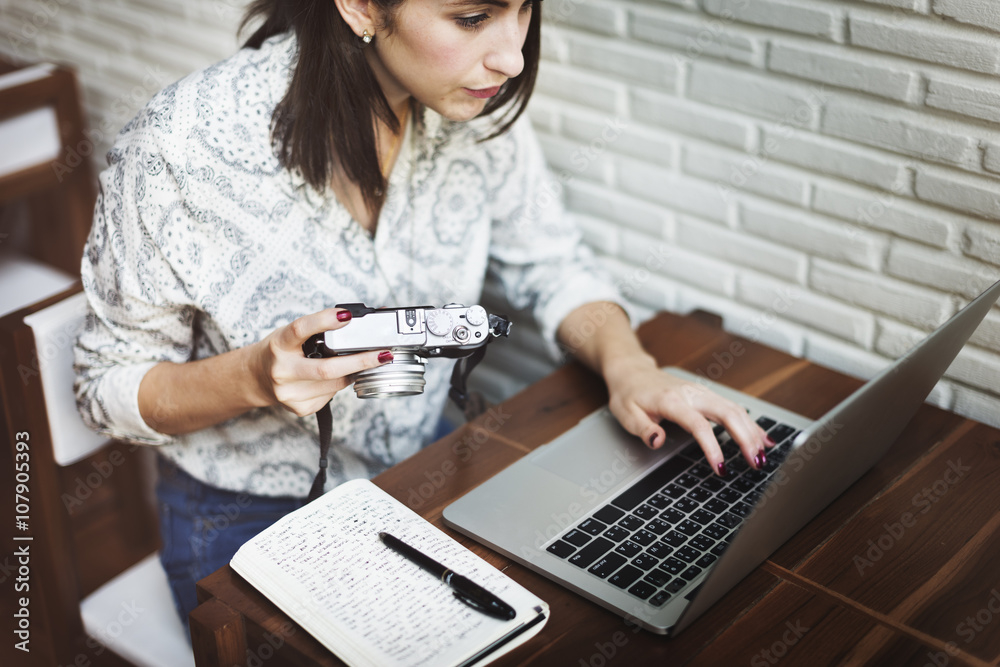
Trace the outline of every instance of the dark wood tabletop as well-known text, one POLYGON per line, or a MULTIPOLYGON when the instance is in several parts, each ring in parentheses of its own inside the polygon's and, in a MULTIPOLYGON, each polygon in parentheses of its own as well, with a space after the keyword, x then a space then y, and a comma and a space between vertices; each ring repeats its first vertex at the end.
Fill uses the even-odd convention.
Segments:
MULTIPOLYGON (((552 617, 539 635, 493 664, 502 665, 564 665, 576 667, 643 664, 748 665, 857 664, 933 666, 1000 665, 1000 431, 925 404, 880 462, 693 624, 673 639, 651 634, 442 525, 443 507, 525 454, 563 432, 608 400, 600 379, 572 362, 411 458, 375 478, 374 482, 549 603, 552 617)), ((862 384, 858 380, 724 331, 711 316, 662 314, 640 327, 640 338, 662 365, 677 365, 814 419, 820 416, 862 384)), ((336 658, 227 566, 198 582, 199 607, 190 616, 197 665, 341 665, 336 658)))

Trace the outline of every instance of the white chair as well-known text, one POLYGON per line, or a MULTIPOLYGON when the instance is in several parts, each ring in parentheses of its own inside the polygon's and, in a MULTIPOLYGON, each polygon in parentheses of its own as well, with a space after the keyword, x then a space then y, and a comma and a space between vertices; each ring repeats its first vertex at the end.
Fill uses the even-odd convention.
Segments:
POLYGON ((44 665, 122 665, 123 661, 138 666, 193 667, 193 655, 156 552, 159 542, 148 483, 151 453, 145 448, 106 440, 85 427, 77 412, 73 390, 73 341, 86 313, 85 296, 78 287, 0 318, 0 377, 10 460, 24 460, 16 452, 28 451, 30 512, 26 534, 34 538, 16 545, 30 545, 32 580, 31 584, 32 656, 44 665))

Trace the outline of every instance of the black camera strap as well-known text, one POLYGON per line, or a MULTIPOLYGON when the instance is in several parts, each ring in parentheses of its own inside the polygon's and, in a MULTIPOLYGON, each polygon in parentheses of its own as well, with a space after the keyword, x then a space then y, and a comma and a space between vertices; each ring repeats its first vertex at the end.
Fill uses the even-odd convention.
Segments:
POLYGON ((327 402, 316 414, 319 431, 319 446, 320 450, 319 463, 319 469, 309 493, 307 502, 314 500, 322 494, 326 482, 328 462, 327 458, 331 441, 332 429, 332 413, 331 402, 327 402))

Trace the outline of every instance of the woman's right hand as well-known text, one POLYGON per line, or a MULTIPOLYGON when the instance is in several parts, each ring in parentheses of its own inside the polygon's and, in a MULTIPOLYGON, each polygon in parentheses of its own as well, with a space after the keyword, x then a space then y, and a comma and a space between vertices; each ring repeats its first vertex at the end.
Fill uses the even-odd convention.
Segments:
POLYGON ((262 402, 267 405, 280 405, 300 417, 316 413, 339 391, 351 385, 354 374, 393 361, 389 350, 377 350, 342 356, 318 359, 304 357, 302 346, 312 336, 318 333, 341 328, 349 324, 352 315, 346 310, 333 308, 304 316, 276 330, 255 345, 250 371, 255 380, 262 402))

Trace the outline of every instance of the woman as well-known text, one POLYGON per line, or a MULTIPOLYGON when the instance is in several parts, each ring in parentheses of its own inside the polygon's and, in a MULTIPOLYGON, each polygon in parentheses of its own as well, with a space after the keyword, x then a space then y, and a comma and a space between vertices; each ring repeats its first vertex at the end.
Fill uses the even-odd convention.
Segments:
POLYGON ((316 332, 349 326, 350 313, 330 304, 361 301, 373 307, 478 302, 487 269, 500 281, 514 305, 531 308, 557 355, 556 341, 573 342, 572 354, 606 379, 612 411, 626 428, 654 448, 664 444, 663 417, 693 432, 718 475, 727 472, 709 420, 726 425, 753 466, 763 465, 766 437, 738 406, 693 385, 671 380, 641 348, 614 293, 557 204, 543 207, 548 176, 524 110, 534 82, 539 52, 540 5, 494 0, 256 0, 246 19, 264 22, 235 56, 164 89, 123 131, 110 155, 82 268, 92 311, 77 346, 78 400, 87 423, 118 438, 159 445, 162 558, 183 619, 195 604, 194 582, 226 563, 242 542, 303 502, 316 469, 317 451, 313 414, 332 399, 333 441, 327 488, 347 479, 375 475, 431 441, 445 400, 450 363, 431 361, 423 395, 387 400, 360 400, 347 390, 353 373, 392 361, 391 349, 320 360, 303 358, 301 344, 316 332), (605 322, 589 337, 574 336, 595 321, 605 322))

